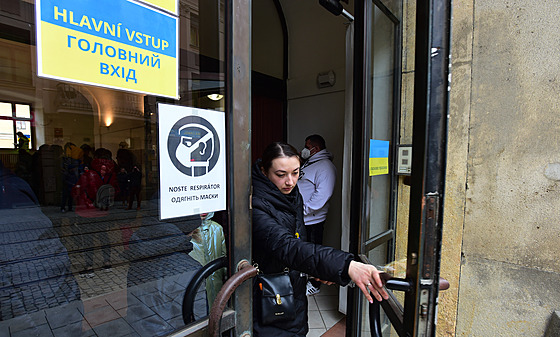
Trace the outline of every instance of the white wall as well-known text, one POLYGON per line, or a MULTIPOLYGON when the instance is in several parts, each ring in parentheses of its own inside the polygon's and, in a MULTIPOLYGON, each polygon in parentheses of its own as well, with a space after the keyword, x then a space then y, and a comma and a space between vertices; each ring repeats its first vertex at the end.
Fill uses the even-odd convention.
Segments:
MULTIPOLYGON (((288 25, 289 43, 289 76, 287 85, 288 95, 288 142, 300 150, 303 146, 306 136, 316 133, 321 135, 325 138, 328 150, 334 154, 334 163, 337 168, 337 181, 325 227, 324 244, 338 248, 340 247, 341 228, 341 196, 345 94, 345 40, 347 21, 341 16, 334 16, 319 5, 318 1, 281 1, 288 25), (336 75, 336 84, 330 88, 318 89, 316 82, 317 73, 333 70, 336 75)), ((353 4, 343 6, 351 13, 353 4)))

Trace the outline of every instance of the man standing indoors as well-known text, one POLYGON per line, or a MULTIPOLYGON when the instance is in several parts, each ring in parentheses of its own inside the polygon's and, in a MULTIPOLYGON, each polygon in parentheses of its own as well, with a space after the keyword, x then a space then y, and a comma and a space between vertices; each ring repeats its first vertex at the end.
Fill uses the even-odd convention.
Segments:
MULTIPOLYGON (((323 238, 323 231, 329 205, 329 200, 332 196, 336 179, 336 169, 332 161, 333 156, 326 148, 325 140, 319 135, 314 134, 307 137, 305 141, 305 147, 301 152, 301 157, 305 161, 301 168, 301 175, 298 184, 299 190, 303 198, 304 206, 304 220, 308 241, 318 244, 322 244, 323 238)), ((320 292, 320 282, 312 279, 307 284, 307 295, 314 295, 320 292)))

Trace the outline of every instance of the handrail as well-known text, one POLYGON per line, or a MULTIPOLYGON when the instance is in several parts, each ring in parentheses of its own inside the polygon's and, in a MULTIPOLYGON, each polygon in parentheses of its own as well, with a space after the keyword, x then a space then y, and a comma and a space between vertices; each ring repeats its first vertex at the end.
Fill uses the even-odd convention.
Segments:
POLYGON ((210 262, 204 266, 194 274, 187 287, 184 294, 182 305, 182 314, 185 325, 195 321, 193 308, 196 295, 198 289, 201 283, 205 281, 206 278, 216 271, 222 268, 227 267, 228 258, 224 256, 210 262))
POLYGON ((257 274, 257 269, 250 265, 249 261, 243 260, 238 265, 238 271, 227 280, 218 293, 214 301, 210 312, 209 325, 208 331, 210 336, 219 337, 219 326, 222 313, 229 299, 237 287, 247 280, 256 276, 257 274))

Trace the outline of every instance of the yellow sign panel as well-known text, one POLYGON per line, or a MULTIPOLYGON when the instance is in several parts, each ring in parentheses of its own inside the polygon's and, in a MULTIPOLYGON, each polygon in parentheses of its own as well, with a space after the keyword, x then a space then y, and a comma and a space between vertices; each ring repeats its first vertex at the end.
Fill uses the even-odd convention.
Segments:
POLYGON ((146 3, 153 4, 153 5, 172 13, 177 14, 177 1, 175 0, 150 0, 148 1, 143 1, 146 3))
POLYGON ((151 93, 162 96, 176 96, 175 58, 163 55, 154 56, 155 54, 142 49, 129 46, 75 31, 68 35, 68 29, 43 22, 42 38, 47 48, 43 48, 43 72, 47 74, 54 74, 61 79, 70 79, 78 77, 84 79, 84 83, 103 84, 107 87, 129 89, 136 92, 151 93), (122 60, 118 57, 119 51, 125 51, 126 59, 122 60), (71 36, 65 39, 58 38, 65 35, 71 36), (97 45, 97 52, 93 52, 93 47, 97 45), (115 56, 111 57, 114 49, 115 56), (61 56, 61 49, 65 51, 61 56), (100 51, 104 54, 100 56, 100 51))
POLYGON ((388 158, 369 158, 369 174, 370 176, 387 174, 389 173, 388 164, 388 158))

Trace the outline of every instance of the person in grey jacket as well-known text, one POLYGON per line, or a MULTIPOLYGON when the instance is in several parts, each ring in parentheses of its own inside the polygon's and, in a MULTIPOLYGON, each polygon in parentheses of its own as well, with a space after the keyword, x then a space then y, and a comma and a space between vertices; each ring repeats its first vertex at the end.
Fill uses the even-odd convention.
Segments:
POLYGON ((308 330, 306 284, 306 278, 302 273, 321 279, 324 283, 346 285, 352 280, 361 289, 368 301, 373 302, 372 294, 379 301, 388 298, 376 267, 355 261, 352 254, 329 247, 307 242, 303 219, 303 201, 296 184, 300 174, 300 158, 297 150, 289 144, 278 142, 269 145, 265 150, 261 159, 256 162, 252 169, 253 195, 252 199, 253 211, 253 257, 261 272, 265 274, 279 273, 288 268, 294 293, 296 316, 294 321, 286 321, 271 325, 265 325, 259 320, 260 312, 259 289, 255 286, 253 290, 254 336, 306 336, 308 330))
MULTIPOLYGON (((298 187, 303 198, 303 202, 304 220, 307 236, 310 242, 321 244, 323 243, 323 237, 324 227, 329 207, 329 201, 333 193, 336 180, 336 168, 332 162, 333 156, 326 148, 326 144, 324 138, 319 135, 315 134, 307 137, 305 141, 305 146, 301 153, 302 159, 305 161, 301 168, 301 176, 298 182, 298 187)), ((307 284, 307 295, 316 295, 320 290, 320 282, 310 279, 307 284)))

